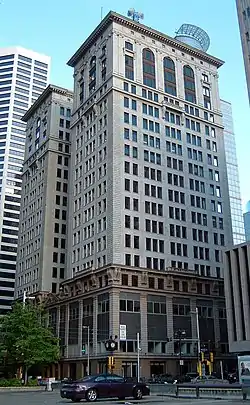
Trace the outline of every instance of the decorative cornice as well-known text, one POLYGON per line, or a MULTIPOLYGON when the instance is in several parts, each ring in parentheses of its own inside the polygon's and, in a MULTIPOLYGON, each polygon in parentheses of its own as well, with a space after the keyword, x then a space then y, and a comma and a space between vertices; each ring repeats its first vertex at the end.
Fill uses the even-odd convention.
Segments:
POLYGON ((183 43, 177 40, 158 31, 144 25, 136 22, 117 13, 110 11, 97 27, 70 59, 67 63, 69 66, 74 67, 78 62, 86 51, 96 42, 99 37, 106 29, 110 25, 114 22, 138 32, 155 40, 157 40, 163 43, 187 53, 211 64, 217 67, 217 68, 221 67, 224 63, 223 61, 204 52, 183 43))
POLYGON ((54 93, 62 95, 71 98, 73 102, 73 92, 69 90, 55 85, 49 84, 43 92, 29 109, 22 118, 22 121, 27 122, 34 113, 41 105, 46 99, 50 94, 54 93))

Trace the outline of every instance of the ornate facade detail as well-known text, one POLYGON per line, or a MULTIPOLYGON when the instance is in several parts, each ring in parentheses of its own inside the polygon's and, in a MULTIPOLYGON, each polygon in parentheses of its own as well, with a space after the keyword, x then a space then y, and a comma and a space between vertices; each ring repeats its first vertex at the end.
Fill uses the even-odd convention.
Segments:
POLYGON ((169 289, 173 289, 173 276, 169 275, 166 277, 166 288, 169 289))
POLYGON ((197 290, 197 283, 196 279, 192 279, 190 282, 190 289, 192 292, 196 292, 197 290))
POLYGON ((148 283, 148 274, 147 272, 143 272, 141 276, 141 284, 143 285, 147 285, 148 283))

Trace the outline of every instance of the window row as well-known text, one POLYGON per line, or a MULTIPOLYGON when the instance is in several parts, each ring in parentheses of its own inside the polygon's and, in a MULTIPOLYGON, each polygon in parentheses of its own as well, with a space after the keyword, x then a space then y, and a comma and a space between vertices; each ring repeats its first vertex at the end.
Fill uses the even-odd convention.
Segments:
POLYGON ((166 151, 169 153, 178 154, 176 155, 182 156, 183 151, 182 150, 182 145, 174 143, 175 142, 166 141, 166 151))
POLYGON ((144 130, 148 130, 156 133, 160 133, 160 124, 157 122, 143 118, 143 128, 144 130))
POLYGON ((124 155, 127 156, 137 159, 138 159, 138 148, 134 146, 133 147, 129 147, 131 146, 126 144, 124 146, 124 155))
POLYGON ((149 196, 162 199, 162 187, 156 187, 155 185, 151 185, 146 183, 144 185, 144 192, 146 196, 149 196))
POLYGON ((168 184, 169 184, 179 187, 184 188, 184 177, 180 175, 169 173, 167 173, 167 180, 168 184))
POLYGON ((164 226, 163 222, 159 221, 152 220, 148 219, 145 219, 145 228, 146 232, 148 232, 158 234, 164 234, 164 226))
POLYGON ((131 209, 138 212, 139 210, 139 200, 135 198, 132 199, 132 198, 126 196, 125 199, 125 209, 131 210, 129 209, 131 209))
POLYGON ((206 210, 206 200, 205 198, 193 195, 190 195, 190 203, 192 207, 201 208, 205 210, 206 210))
POLYGON ((195 160, 201 162, 203 162, 203 156, 202 151, 197 151, 196 149, 188 148, 187 149, 187 154, 189 159, 195 160))
MULTIPOLYGON (((142 51, 142 64, 143 80, 143 84, 149 87, 156 88, 156 75, 155 56, 152 50, 148 48, 144 48, 142 51)), ((164 82, 164 88, 165 92, 173 96, 177 97, 177 84, 176 69, 174 61, 169 57, 165 56, 162 61, 163 76, 164 82)), ((190 66, 186 65, 183 68, 183 76, 184 86, 185 100, 196 104, 196 93, 195 78, 193 69, 190 66)), ((134 57, 130 54, 126 53, 124 61, 125 65, 125 77, 130 80, 134 80, 134 63, 135 65, 134 57)), ((204 104, 206 101, 206 108, 208 108, 208 102, 210 99, 206 92, 204 95, 204 104)), ((208 87, 205 88, 209 91, 208 87)))
POLYGON ((159 118, 159 108, 155 107, 154 107, 151 105, 150 105, 143 103, 142 106, 142 110, 143 114, 149 115, 156 118, 159 118))
POLYGON ((160 149, 160 138, 154 137, 155 136, 150 136, 146 134, 143 134, 143 141, 144 145, 146 145, 152 147, 156 147, 154 148, 160 149))
POLYGON ((185 209, 181 209, 176 207, 171 207, 170 205, 169 210, 169 218, 177 220, 186 221, 186 211, 185 209))
POLYGON ((206 231, 198 229, 193 228, 192 231, 192 236, 194 241, 197 241, 205 243, 209 243, 209 240, 208 231, 206 231))
POLYGON ((145 213, 153 215, 163 216, 163 204, 157 204, 153 202, 147 201, 145 201, 145 213))
POLYGON ((156 239, 146 238, 146 249, 147 251, 151 251, 155 252, 164 253, 164 240, 160 240, 156 239))
POLYGON ((166 137, 170 137, 174 139, 181 140, 182 138, 181 134, 181 130, 171 127, 165 126, 165 133, 166 137))
POLYGON ((124 139, 130 140, 134 142, 137 142, 138 138, 137 137, 137 131, 133 130, 131 131, 130 129, 126 128, 124 128, 124 139))
POLYGON ((169 226, 169 232, 170 236, 178 238, 187 239, 187 228, 183 226, 171 224, 169 226))
POLYGON ((138 193, 139 191, 139 185, 138 181, 130 181, 130 179, 124 179, 124 187, 125 191, 129 191, 130 193, 130 191, 134 193, 138 193))
POLYGON ((128 248, 139 249, 140 247, 140 240, 139 236, 135 235, 125 234, 125 247, 128 248))
POLYGON ((144 161, 153 163, 159 165, 161 165, 161 154, 155 153, 156 152, 152 152, 145 150, 144 151, 144 161))
POLYGON ((196 259, 205 260, 209 261, 210 259, 210 252, 209 248, 204 248, 200 246, 193 246, 193 257, 196 259))
POLYGON ((195 180, 193 179, 189 179, 189 186, 190 190, 194 190, 201 193, 205 193, 205 183, 202 181, 195 180))
POLYGON ((199 166, 195 164, 189 163, 188 162, 188 166, 189 174, 192 174, 196 176, 203 177, 204 177, 204 170, 203 166, 199 166))
POLYGON ((130 162, 126 161, 124 163, 124 172, 130 174, 132 174, 138 176, 138 164, 135 163, 131 164, 130 162))
POLYGON ((173 158, 168 156, 167 159, 167 167, 170 168, 175 169, 173 170, 183 171, 183 161, 179 159, 173 158))
POLYGON ((144 177, 148 179, 161 182, 162 180, 162 172, 159 170, 154 169, 146 166, 144 166, 144 177))
POLYGON ((170 242, 170 251, 171 255, 174 255, 186 257, 188 256, 188 253, 187 244, 176 243, 174 242, 170 242))

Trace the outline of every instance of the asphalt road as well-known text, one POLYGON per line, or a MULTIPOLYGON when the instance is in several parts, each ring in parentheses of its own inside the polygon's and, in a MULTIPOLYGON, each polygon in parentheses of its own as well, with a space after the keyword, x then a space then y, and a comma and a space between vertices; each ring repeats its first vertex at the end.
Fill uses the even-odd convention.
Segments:
MULTIPOLYGON (((58 392, 47 393, 49 392, 25 393, 18 393, 6 392, 4 393, 0 393, 0 404, 3 405, 54 405, 58 404, 62 405, 73 404, 70 400, 61 399, 58 392)), ((126 400, 128 401, 108 400, 101 400, 97 401, 97 405, 123 405, 127 402, 137 405, 137 404, 142 405, 144 404, 161 405, 167 404, 172 405, 213 405, 218 405, 218 400, 209 399, 209 400, 202 399, 198 400, 189 398, 190 399, 178 399, 166 397, 162 398, 152 397, 144 398, 142 401, 126 400)), ((236 405, 247 404, 248 402, 240 400, 234 399, 219 400, 219 405, 236 405)), ((80 403, 86 403, 84 400, 80 403)))

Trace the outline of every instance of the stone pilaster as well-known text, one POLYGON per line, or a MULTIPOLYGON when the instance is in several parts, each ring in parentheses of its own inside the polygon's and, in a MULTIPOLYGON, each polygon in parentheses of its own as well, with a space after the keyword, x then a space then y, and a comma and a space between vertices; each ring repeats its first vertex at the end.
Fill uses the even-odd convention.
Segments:
POLYGON ((194 342, 192 342, 192 348, 191 352, 194 352, 194 350, 197 346, 198 331, 197 330, 196 311, 197 304, 196 302, 196 298, 191 298, 190 301, 191 322, 191 335, 193 340, 194 338, 194 342))
POLYGON ((78 340, 79 352, 79 356, 82 356, 82 340, 83 322, 83 301, 82 298, 79 302, 79 314, 78 331, 78 340))
POLYGON ((120 310, 119 312, 120 304, 120 298, 119 289, 114 289, 114 288, 110 291, 109 296, 109 309, 110 313, 109 328, 110 333, 109 333, 113 338, 116 334, 119 338, 120 320, 120 310))
POLYGON ((56 335, 59 339, 60 331, 60 312, 61 314, 60 308, 62 307, 58 306, 57 309, 57 315, 56 330, 56 335))
POLYGON ((243 314, 242 313, 241 309, 240 296, 240 289, 238 275, 237 268, 238 270, 238 265, 236 257, 236 252, 231 250, 230 255, 231 261, 232 275, 232 279, 234 291, 234 302, 235 316, 236 326, 237 340, 241 341, 242 339, 243 341, 242 319, 243 314))
MULTIPOLYGON (((167 296, 166 299, 167 318, 167 337, 168 339, 173 339, 174 337, 173 315, 173 300, 172 296, 167 296)), ((174 344, 173 340, 171 340, 167 345, 167 354, 173 354, 174 350, 174 344)))
POLYGON ((69 304, 66 304, 65 317, 65 357, 68 358, 68 348, 69 332, 69 304))
POLYGON ((93 355, 97 355, 98 350, 97 345, 97 323, 98 305, 98 300, 96 295, 93 299, 93 355))
POLYGON ((221 340, 220 337, 220 331, 219 314, 219 310, 217 301, 214 301, 213 306, 213 310, 214 328, 214 336, 215 346, 217 349, 221 340))
POLYGON ((246 340, 250 340, 250 308, 249 304, 248 287, 248 282, 247 275, 248 267, 244 254, 243 248, 238 248, 239 254, 239 260, 240 272, 241 282, 242 292, 243 310, 244 318, 243 316, 244 327, 245 325, 246 340))
POLYGON ((140 344, 142 351, 143 354, 148 352, 148 334, 147 315, 147 294, 145 293, 141 293, 140 298, 140 313, 141 325, 140 329, 141 331, 140 336, 140 340, 141 340, 140 344))

